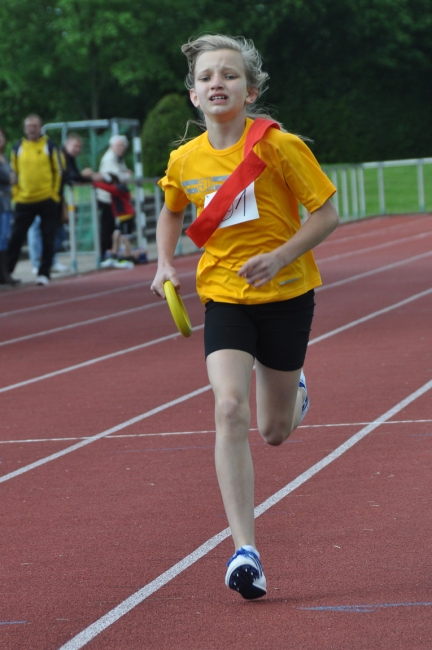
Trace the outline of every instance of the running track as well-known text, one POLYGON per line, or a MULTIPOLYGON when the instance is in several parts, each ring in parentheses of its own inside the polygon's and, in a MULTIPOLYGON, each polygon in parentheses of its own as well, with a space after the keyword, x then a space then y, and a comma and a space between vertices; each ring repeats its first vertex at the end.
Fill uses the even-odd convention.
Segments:
POLYGON ((3 650, 226 650, 345 650, 432 649, 432 528, 431 499, 432 409, 432 217, 426 216, 385 217, 341 226, 316 252, 325 285, 317 293, 317 311, 305 367, 312 406, 303 424, 280 449, 264 446, 252 422, 251 441, 256 473, 257 536, 268 583, 268 597, 247 603, 224 586, 225 562, 233 552, 213 469, 213 406, 202 353, 203 310, 194 291, 195 255, 177 260, 185 300, 195 331, 189 340, 177 335, 165 303, 156 301, 149 290, 154 264, 127 271, 107 271, 55 282, 48 288, 30 287, 0 292, 0 461, 1 555, 0 646, 3 650))

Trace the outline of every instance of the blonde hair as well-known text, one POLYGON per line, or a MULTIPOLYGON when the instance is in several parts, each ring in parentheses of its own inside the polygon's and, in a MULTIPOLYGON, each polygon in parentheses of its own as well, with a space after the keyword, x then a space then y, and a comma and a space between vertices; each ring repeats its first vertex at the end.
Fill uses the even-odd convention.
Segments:
MULTIPOLYGON (((239 36, 234 37, 220 34, 213 35, 205 34, 195 39, 191 39, 180 48, 187 59, 189 71, 185 81, 186 89, 191 90, 195 85, 195 74, 196 62, 201 53, 225 49, 233 50, 241 54, 243 61, 247 85, 250 89, 255 87, 258 91, 257 101, 267 89, 268 73, 262 70, 262 59, 252 40, 239 36)), ((275 119, 265 110, 258 107, 254 104, 247 105, 246 115, 252 119, 261 118, 271 120, 275 119)), ((200 120, 189 120, 182 141, 185 141, 189 125, 194 124, 205 130, 206 126, 202 112, 199 108, 200 120)))

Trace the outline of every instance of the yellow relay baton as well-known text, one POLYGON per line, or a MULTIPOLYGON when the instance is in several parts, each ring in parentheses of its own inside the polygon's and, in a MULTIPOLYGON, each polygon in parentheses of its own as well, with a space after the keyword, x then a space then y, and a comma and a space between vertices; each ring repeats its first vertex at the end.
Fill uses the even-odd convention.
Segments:
POLYGON ((172 282, 168 280, 163 285, 169 309, 176 325, 181 334, 185 337, 189 337, 192 333, 192 326, 188 314, 181 297, 177 292, 172 282))

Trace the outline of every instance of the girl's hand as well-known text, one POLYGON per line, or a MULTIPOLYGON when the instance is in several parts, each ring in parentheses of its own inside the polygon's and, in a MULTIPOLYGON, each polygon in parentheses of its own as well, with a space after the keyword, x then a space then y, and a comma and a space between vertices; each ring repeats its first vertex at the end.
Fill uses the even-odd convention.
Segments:
POLYGON ((151 290, 155 296, 157 295, 165 299, 165 294, 163 286, 165 281, 170 280, 173 284, 177 292, 180 293, 181 291, 181 286, 177 274, 173 266, 167 264, 160 267, 158 267, 156 274, 151 286, 151 290))
POLYGON ((263 254, 252 257, 239 270, 238 275, 245 278, 248 283, 256 287, 260 287, 268 282, 284 267, 289 265, 295 260, 316 246, 332 233, 338 224, 339 218, 330 198, 321 207, 314 211, 293 237, 270 253, 263 254))
POLYGON ((270 253, 266 253, 252 257, 242 266, 238 272, 239 276, 244 278, 248 284, 258 287, 262 286, 271 280, 277 274, 284 264, 282 263, 276 249, 270 253))

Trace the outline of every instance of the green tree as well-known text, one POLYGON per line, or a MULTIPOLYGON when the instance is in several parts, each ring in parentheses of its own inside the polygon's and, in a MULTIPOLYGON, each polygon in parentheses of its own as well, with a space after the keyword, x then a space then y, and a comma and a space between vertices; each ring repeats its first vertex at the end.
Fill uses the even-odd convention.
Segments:
MULTIPOLYGON (((162 176, 166 168, 170 152, 176 146, 175 142, 183 137, 188 120, 195 119, 186 97, 175 94, 169 94, 162 98, 149 113, 143 126, 142 134, 143 163, 145 176, 162 176)), ((192 125, 188 130, 187 137, 195 137, 200 131, 192 125)))
POLYGON ((432 155, 432 115, 430 109, 432 94, 432 0, 346 0, 336 3, 332 0, 313 0, 307 3, 300 0, 282 0, 279 23, 264 45, 271 79, 268 100, 277 107, 280 118, 288 129, 311 137, 315 142, 314 149, 322 162, 342 162, 432 155))
POLYGON ((14 136, 20 134, 22 118, 30 112, 38 112, 47 122, 102 117, 132 117, 143 121, 163 96, 174 93, 186 95, 183 83, 187 64, 179 48, 190 36, 209 31, 244 35, 253 39, 264 56, 264 66, 270 73, 270 89, 264 100, 275 109, 287 128, 313 138, 317 155, 324 163, 396 157, 430 156, 432 149, 432 83, 432 0, 262 0, 252 5, 244 0, 221 0, 216 4, 207 0, 129 0, 55 0, 51 6, 40 0, 2 0, 0 7, 2 34, 0 41, 0 123, 14 136))
MULTIPOLYGON (((198 0, 192 4, 187 0, 134 0, 126 4, 121 0, 55 0, 51 6, 44 0, 3 0, 0 4, 0 20, 3 27, 0 42, 0 88, 2 95, 0 117, 9 116, 14 120, 30 111, 37 111, 50 120, 96 118, 122 114, 142 118, 167 92, 181 92, 186 71, 185 59, 180 55, 180 46, 191 34, 220 31, 235 33, 248 29, 254 14, 245 3, 235 4, 222 0, 216 7, 207 0, 198 0)), ((257 5, 261 34, 267 33, 272 22, 272 11, 264 10, 264 5, 257 5)))

